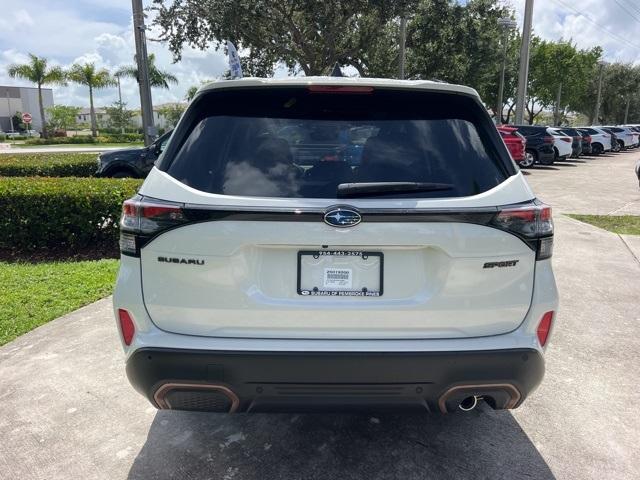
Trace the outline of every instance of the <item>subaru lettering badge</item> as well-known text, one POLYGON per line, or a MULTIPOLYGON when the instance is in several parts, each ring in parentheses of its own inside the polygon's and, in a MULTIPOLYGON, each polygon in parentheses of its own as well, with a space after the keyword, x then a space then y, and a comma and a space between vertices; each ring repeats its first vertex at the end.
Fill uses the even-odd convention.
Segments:
POLYGON ((333 208, 326 212, 324 216, 324 222, 331 226, 338 227, 349 227, 354 226, 360 223, 362 219, 361 215, 357 211, 347 208, 333 208))

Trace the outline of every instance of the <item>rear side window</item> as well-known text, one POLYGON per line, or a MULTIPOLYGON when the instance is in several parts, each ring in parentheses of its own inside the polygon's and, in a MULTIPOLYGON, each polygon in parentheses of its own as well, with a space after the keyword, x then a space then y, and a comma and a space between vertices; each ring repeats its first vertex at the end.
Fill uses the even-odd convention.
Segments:
MULTIPOLYGON (((474 99, 463 95, 385 90, 376 90, 363 93, 320 93, 301 88, 265 88, 248 90, 214 91, 199 98, 187 115, 184 130, 176 134, 176 141, 159 167, 184 184, 205 192, 227 195, 296 198, 338 198, 339 185, 350 184, 403 182, 424 184, 427 188, 406 192, 379 192, 386 197, 443 197, 475 195, 495 187, 513 173, 512 163, 504 157, 486 113, 474 99), (436 184, 439 188, 432 189, 426 184, 436 184)), ((368 190, 366 197, 378 196, 368 190)))

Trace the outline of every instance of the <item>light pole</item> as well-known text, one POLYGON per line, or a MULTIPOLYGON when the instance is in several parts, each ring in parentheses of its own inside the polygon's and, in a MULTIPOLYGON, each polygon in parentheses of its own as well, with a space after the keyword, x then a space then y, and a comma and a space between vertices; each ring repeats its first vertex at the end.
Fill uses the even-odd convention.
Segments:
POLYGON ((14 132, 13 116, 11 112, 11 105, 10 100, 9 91, 10 90, 6 89, 6 96, 8 108, 8 113, 10 122, 11 132, 14 132))
POLYGON ((598 83, 597 96, 594 115, 594 119, 593 121, 595 125, 599 125, 599 114, 601 103, 602 85, 603 77, 605 62, 603 61, 598 62, 599 68, 599 76, 598 83))
POLYGON ((148 60, 146 44, 146 38, 142 0, 132 0, 133 20, 134 34, 136 50, 136 58, 138 73, 138 79, 140 95, 144 137, 145 145, 150 145, 153 141, 157 133, 154 124, 153 111, 148 68, 148 60))
POLYGON ((405 76, 406 49, 406 33, 407 19, 404 13, 400 20, 400 28, 399 63, 399 78, 404 80, 405 76))
MULTIPOLYGON (((123 117, 123 112, 124 110, 122 100, 121 87, 121 83, 120 74, 115 74, 115 75, 117 82, 118 91, 119 99, 119 107, 121 115, 121 120, 123 117)), ((124 134, 125 132, 125 128, 123 124, 121 126, 121 133, 124 134)))
POLYGON ((498 25, 503 28, 504 35, 503 38, 503 58, 496 108, 496 123, 502 124, 503 103, 504 89, 507 54, 507 49, 510 29, 511 30, 517 26, 516 22, 510 18, 500 18, 498 21, 498 25))
POLYGON ((515 124, 521 124, 524 122, 524 114, 527 90, 529 63, 529 54, 534 0, 526 0, 520 57, 520 61, 516 107, 515 124))

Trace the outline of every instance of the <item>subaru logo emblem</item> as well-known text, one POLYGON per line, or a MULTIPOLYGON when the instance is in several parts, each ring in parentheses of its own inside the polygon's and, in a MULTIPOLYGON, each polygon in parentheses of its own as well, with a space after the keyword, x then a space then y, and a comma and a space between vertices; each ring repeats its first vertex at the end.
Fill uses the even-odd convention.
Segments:
POLYGON ((360 223, 362 219, 361 215, 356 211, 352 209, 339 207, 341 208, 333 208, 326 212, 324 216, 324 222, 331 226, 338 227, 349 227, 354 226, 360 223))

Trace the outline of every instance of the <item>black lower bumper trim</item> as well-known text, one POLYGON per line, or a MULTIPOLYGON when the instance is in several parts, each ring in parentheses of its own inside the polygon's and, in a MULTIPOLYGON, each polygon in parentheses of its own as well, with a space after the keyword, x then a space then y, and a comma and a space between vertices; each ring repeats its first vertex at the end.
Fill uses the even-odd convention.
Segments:
POLYGON ((195 410, 251 412, 356 411, 416 410, 451 411, 467 396, 480 395, 495 408, 515 408, 538 386, 544 374, 544 360, 538 351, 531 349, 518 349, 462 352, 361 352, 355 353, 321 352, 229 352, 144 348, 135 352, 127 362, 127 374, 133 386, 159 408, 195 410))

